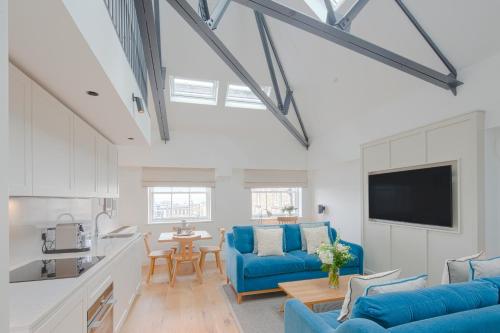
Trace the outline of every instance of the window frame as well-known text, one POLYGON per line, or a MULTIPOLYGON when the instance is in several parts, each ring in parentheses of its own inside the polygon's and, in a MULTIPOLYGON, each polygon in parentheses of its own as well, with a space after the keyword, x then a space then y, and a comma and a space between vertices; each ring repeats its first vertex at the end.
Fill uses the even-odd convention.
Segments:
POLYGON ((211 187, 199 186, 158 186, 156 187, 148 187, 147 192, 148 190, 148 224, 156 225, 157 224, 174 224, 182 222, 184 220, 189 223, 204 222, 212 222, 213 200, 213 190, 211 187), (191 216, 189 217, 172 217, 164 219, 154 219, 153 202, 154 202, 153 198, 155 194, 186 194, 187 192, 190 196, 192 192, 196 194, 202 193, 206 193, 206 204, 207 216, 205 217, 196 218, 191 216), (182 192, 175 191, 167 192, 169 191, 161 192, 154 192, 154 188, 190 188, 188 189, 197 188, 202 188, 206 189, 206 192, 198 192, 194 191, 182 192))
POLYGON ((194 79, 176 76, 169 76, 169 83, 170 87, 169 92, 170 101, 173 102, 195 104, 210 105, 214 106, 218 104, 219 86, 219 81, 215 80, 210 80, 194 79), (194 93, 190 94, 189 93, 181 94, 175 91, 176 83, 175 85, 175 80, 180 80, 196 82, 201 83, 209 83, 213 84, 213 93, 210 97, 198 96, 194 93))
MULTIPOLYGON (((239 84, 231 84, 233 83, 227 85, 225 100, 224 106, 227 107, 232 108, 255 109, 263 109, 261 110, 267 109, 265 105, 251 90, 248 86, 239 84), (230 91, 232 87, 244 88, 249 90, 256 98, 255 102, 249 100, 245 101, 243 99, 245 98, 240 98, 240 100, 234 97, 229 97, 230 91)), ((262 86, 261 88, 264 93, 269 97, 270 97, 272 91, 272 87, 268 86, 262 86)))
MULTIPOLYGON (((250 189, 250 204, 251 218, 252 220, 269 219, 274 219, 278 217, 285 217, 290 216, 299 217, 299 218, 303 217, 303 206, 302 208, 303 188, 301 187, 292 187, 270 188, 256 187, 250 189), (274 214, 270 216, 264 213, 257 215, 252 214, 254 210, 253 193, 274 193, 278 192, 281 193, 285 193, 284 189, 292 189, 297 191, 296 202, 292 203, 294 207, 298 208, 296 214, 288 215, 287 213, 283 212, 279 214, 274 214)), ((266 196, 266 203, 267 201, 267 194, 266 196)), ((268 210, 267 208, 262 211, 268 210)))

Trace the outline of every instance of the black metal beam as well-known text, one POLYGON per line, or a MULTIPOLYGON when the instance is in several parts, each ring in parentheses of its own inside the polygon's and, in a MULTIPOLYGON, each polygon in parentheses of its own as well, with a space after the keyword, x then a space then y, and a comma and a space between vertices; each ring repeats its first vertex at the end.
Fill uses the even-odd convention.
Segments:
POLYGON ((351 24, 354 19, 361 11, 368 2, 368 0, 357 0, 355 3, 349 10, 335 25, 341 29, 345 31, 349 31, 350 29, 351 24))
POLYGON ((427 32, 423 28, 418 21, 401 0, 395 0, 395 1, 401 9, 428 44, 448 69, 455 79, 457 76, 457 72, 455 68, 434 42, 427 32))
POLYGON ((150 83, 161 139, 165 141, 170 140, 165 103, 165 99, 163 89, 164 84, 162 74, 159 45, 159 37, 157 34, 155 23, 155 17, 152 0, 134 0, 141 35, 146 61, 150 83))
POLYGON ((194 30, 214 51, 229 67, 251 90, 263 103, 267 108, 285 127, 306 149, 309 145, 308 139, 298 131, 292 123, 282 114, 280 109, 276 106, 269 96, 264 92, 256 81, 222 42, 201 18, 186 0, 166 0, 194 30))
POLYGON ((255 11, 255 16, 260 37, 262 43, 269 72, 270 72, 271 79, 275 93, 278 106, 279 110, 283 110, 283 103, 279 86, 274 68, 272 57, 269 48, 268 41, 261 17, 263 15, 255 11))
POLYGON ((444 74, 374 44, 352 35, 335 27, 317 20, 304 14, 271 0, 231 0, 250 8, 263 14, 284 22, 344 47, 390 66, 445 89, 452 90, 463 84, 451 75, 444 74))

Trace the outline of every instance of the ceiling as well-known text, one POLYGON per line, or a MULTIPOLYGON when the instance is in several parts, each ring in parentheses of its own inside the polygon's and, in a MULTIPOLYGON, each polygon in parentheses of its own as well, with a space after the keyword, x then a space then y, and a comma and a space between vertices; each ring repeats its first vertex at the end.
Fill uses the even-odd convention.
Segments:
MULTIPOLYGON (((307 129, 313 139, 340 125, 347 119, 351 119, 430 84, 276 20, 267 18, 275 41, 307 129)), ((226 134, 258 131, 262 134, 282 132, 290 137, 290 144, 299 144, 267 110, 230 109, 223 106, 224 88, 229 83, 239 83, 238 79, 207 45, 180 17, 166 1, 161 1, 161 34, 163 58, 168 74, 192 78, 220 80, 219 106, 207 106, 191 104, 170 103, 166 94, 169 126, 175 131, 217 132, 226 134)), ((482 0, 481 5, 471 6, 468 0, 406 0, 406 4, 433 39, 458 70, 459 76, 462 69, 482 61, 500 51, 500 40, 497 35, 500 30, 500 22, 496 17, 500 9, 500 1, 482 0)), ((393 1, 370 1, 354 21, 351 33, 442 72, 446 69, 393 1)), ((216 32, 219 37, 261 85, 271 85, 262 47, 252 10, 235 3, 231 3, 216 32)), ((280 0, 284 4, 312 16, 316 15, 303 0, 280 0)), ((441 94, 452 94, 440 88, 431 86, 441 94)), ((198 1, 189 0, 195 9, 198 1)), ((217 1, 208 1, 212 9, 217 1)), ((467 87, 467 82, 458 91, 467 87)))

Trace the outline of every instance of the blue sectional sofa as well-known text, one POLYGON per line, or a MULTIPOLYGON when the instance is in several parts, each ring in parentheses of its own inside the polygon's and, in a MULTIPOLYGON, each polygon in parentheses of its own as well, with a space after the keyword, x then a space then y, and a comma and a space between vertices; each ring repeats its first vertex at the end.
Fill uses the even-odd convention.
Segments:
MULTIPOLYGON (((326 277, 327 273, 320 271, 321 263, 316 255, 308 255, 307 252, 301 250, 302 246, 300 228, 300 224, 287 224, 278 226, 284 229, 284 238, 283 245, 285 256, 272 256, 260 257, 253 253, 254 247, 254 235, 252 226, 236 226, 226 235, 227 239, 225 251, 227 277, 237 295, 238 304, 242 301, 242 297, 247 295, 278 291, 278 283, 292 281, 326 277)), ((350 246, 354 259, 340 270, 342 275, 353 274, 363 274, 363 250, 361 246, 343 241, 343 243, 350 246)), ((335 240, 337 236, 335 229, 331 228, 329 222, 323 224, 329 227, 331 240, 335 240)))
POLYGON ((386 332, 399 333, 487 333, 500 332, 500 312, 499 297, 500 277, 457 284, 436 286, 417 291, 388 293, 358 298, 355 304, 351 318, 343 323, 337 321, 339 310, 322 313, 315 313, 297 300, 289 300, 285 307, 285 333, 382 333, 386 332))

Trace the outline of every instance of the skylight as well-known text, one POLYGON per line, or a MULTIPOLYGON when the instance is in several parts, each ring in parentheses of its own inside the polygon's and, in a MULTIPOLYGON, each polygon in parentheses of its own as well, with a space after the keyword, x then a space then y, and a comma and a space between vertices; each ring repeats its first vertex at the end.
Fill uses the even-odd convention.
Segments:
POLYGON ((215 105, 217 104, 218 86, 218 81, 209 81, 195 80, 170 76, 170 100, 174 102, 193 103, 198 104, 215 105))
MULTIPOLYGON (((249 87, 241 85, 228 84, 228 86, 225 104, 226 107, 244 108, 257 109, 266 109, 266 107, 258 97, 251 91, 249 87)), ((271 87, 262 87, 262 89, 269 97, 271 92, 271 87)))

